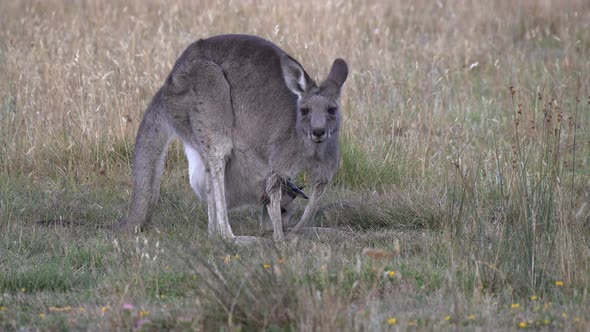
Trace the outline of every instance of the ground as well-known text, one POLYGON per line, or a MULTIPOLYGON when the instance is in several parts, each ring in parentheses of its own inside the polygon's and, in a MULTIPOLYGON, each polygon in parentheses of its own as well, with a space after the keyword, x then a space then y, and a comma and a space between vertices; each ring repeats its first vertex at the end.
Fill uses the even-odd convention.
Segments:
MULTIPOLYGON (((288 2, 169 1, 163 4, 138 0, 65 2, 53 1, 0 2, 0 257, 0 330, 330 330, 588 330, 590 325, 590 61, 590 4, 581 0, 531 2, 413 1, 288 2), (273 41, 302 63, 311 76, 322 80, 336 56, 345 58, 351 71, 342 96, 341 163, 314 222, 340 231, 333 234, 311 234, 273 246, 236 247, 207 237, 206 207, 197 201, 188 184, 186 159, 180 146, 175 142, 167 158, 161 197, 150 228, 136 237, 112 231, 111 226, 125 216, 130 192, 132 147, 143 111, 182 51, 195 39, 223 33, 253 33, 273 41)), ((230 214, 234 234, 257 235, 257 209, 246 209, 230 214)))

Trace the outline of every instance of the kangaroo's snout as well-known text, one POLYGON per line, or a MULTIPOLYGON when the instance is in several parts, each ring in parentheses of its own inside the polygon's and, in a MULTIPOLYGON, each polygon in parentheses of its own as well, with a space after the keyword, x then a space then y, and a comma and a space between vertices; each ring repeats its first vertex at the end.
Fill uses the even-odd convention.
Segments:
POLYGON ((327 131, 328 119, 324 111, 323 112, 323 107, 317 107, 316 110, 312 111, 309 124, 311 130, 310 134, 310 138, 313 142, 318 143, 325 141, 328 137, 327 131))
POLYGON ((326 131, 325 128, 314 128, 312 131, 311 139, 316 143, 320 143, 324 141, 327 137, 326 131))

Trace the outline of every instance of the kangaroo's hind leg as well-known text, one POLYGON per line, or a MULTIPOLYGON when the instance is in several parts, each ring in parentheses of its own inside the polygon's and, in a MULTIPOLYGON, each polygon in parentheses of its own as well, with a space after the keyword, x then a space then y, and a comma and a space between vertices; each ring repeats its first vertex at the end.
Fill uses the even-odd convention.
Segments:
MULTIPOLYGON (((235 239, 228 221, 224 179, 226 162, 232 152, 232 139, 233 113, 229 85, 220 66, 212 61, 196 58, 176 65, 164 88, 169 115, 186 146, 197 152, 205 172, 204 179, 191 179, 194 185, 205 186, 205 194, 208 206, 209 230, 210 235, 216 234, 227 240, 233 241, 235 239)), ((187 156, 189 156, 193 151, 187 149, 187 156)))
POLYGON ((214 62, 197 57, 176 65, 164 88, 167 109, 177 131, 185 143, 197 150, 206 168, 207 199, 209 224, 209 234, 217 234, 223 239, 238 243, 246 243, 251 241, 245 237, 235 237, 228 221, 225 180, 225 167, 233 149, 232 134, 234 119, 230 91, 230 86, 220 66, 214 62))

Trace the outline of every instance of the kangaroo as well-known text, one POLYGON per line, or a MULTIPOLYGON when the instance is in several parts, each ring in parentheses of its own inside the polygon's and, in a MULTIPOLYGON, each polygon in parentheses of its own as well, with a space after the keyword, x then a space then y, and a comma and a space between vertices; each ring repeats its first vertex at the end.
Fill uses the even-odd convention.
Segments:
POLYGON ((303 215, 292 231, 297 232, 310 220, 317 209, 318 201, 337 170, 339 155, 338 137, 340 122, 339 94, 349 72, 345 60, 336 59, 327 78, 318 86, 298 62, 272 43, 259 37, 244 35, 221 35, 195 41, 179 57, 165 81, 150 103, 138 131, 134 150, 133 171, 133 187, 127 219, 121 225, 128 230, 135 230, 148 222, 159 195, 160 184, 168 143, 174 135, 183 142, 189 162, 190 183, 197 195, 208 202, 208 234, 237 243, 249 243, 259 240, 255 237, 235 236, 228 222, 227 211, 231 206, 258 201, 263 196, 263 210, 261 226, 270 218, 274 241, 284 241, 283 220, 280 206, 287 212, 284 196, 292 193, 305 195, 289 181, 301 172, 308 172, 312 181, 311 194, 303 215))

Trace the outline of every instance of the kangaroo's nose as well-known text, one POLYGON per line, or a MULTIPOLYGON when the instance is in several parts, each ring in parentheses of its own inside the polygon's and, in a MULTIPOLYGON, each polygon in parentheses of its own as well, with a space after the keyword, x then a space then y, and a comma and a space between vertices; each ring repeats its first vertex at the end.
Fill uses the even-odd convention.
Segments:
POLYGON ((317 129, 313 129, 312 132, 313 136, 318 137, 323 137, 325 134, 325 129, 323 128, 315 128, 317 129))

